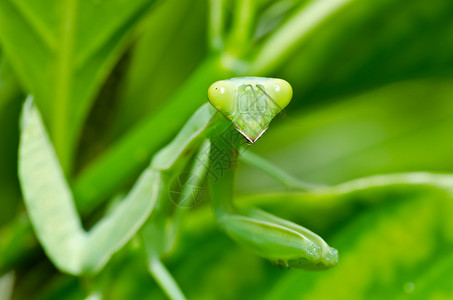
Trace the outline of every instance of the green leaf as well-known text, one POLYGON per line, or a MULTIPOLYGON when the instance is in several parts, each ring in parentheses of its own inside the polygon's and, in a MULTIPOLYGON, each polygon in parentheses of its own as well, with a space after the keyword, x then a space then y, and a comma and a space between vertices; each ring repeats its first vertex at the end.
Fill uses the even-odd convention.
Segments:
POLYGON ((206 13, 206 1, 192 1, 168 0, 159 4, 146 18, 143 33, 130 51, 130 61, 127 69, 124 73, 124 80, 119 91, 115 120, 113 124, 112 135, 117 136, 124 133, 162 105, 187 78, 196 67, 207 55, 204 30, 206 20, 199 16, 206 13))
POLYGON ((130 2, 124 0, 104 1, 80 1, 76 0, 54 1, 7 0, 0 3, 0 39, 5 53, 26 90, 34 96, 41 110, 58 154, 66 171, 70 169, 78 137, 95 95, 123 51, 129 34, 140 17, 154 0, 142 0, 130 2))

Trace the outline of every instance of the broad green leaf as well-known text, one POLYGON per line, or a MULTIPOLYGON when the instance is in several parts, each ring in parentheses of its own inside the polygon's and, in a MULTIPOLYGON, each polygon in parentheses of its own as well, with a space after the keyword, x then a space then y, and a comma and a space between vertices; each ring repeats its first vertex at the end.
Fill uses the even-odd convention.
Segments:
POLYGON ((142 36, 136 42, 130 53, 130 62, 124 76, 124 80, 119 91, 117 107, 115 111, 115 120, 113 124, 112 135, 116 137, 126 132, 130 127, 135 125, 149 114, 159 108, 187 78, 190 74, 207 54, 204 30, 206 19, 199 16, 206 14, 206 1, 202 0, 188 1, 169 0, 161 2, 146 18, 142 36))
POLYGON ((77 0, 53 1, 7 0, 0 3, 0 40, 5 54, 27 92, 33 94, 42 112, 49 131, 65 170, 69 170, 80 132, 95 95, 123 51, 129 34, 139 19, 153 1, 145 0, 130 2, 122 0, 109 1, 77 0))

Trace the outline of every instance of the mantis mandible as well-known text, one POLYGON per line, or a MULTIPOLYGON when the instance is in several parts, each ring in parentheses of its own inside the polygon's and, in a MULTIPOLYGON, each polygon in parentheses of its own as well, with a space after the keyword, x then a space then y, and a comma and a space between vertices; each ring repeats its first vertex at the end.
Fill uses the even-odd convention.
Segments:
MULTIPOLYGON (((292 87, 285 81, 280 79, 253 77, 244 77, 215 82, 208 90, 209 102, 200 107, 187 122, 171 143, 156 154, 124 199, 88 231, 83 228, 74 204, 72 193, 63 173, 38 111, 30 96, 25 103, 22 114, 19 153, 19 175, 26 208, 39 241, 50 259, 59 270, 74 275, 92 274, 100 271, 114 254, 138 233, 141 237, 148 254, 148 265, 151 273, 172 298, 184 298, 165 278, 165 270, 159 260, 166 247, 167 239, 163 230, 170 206, 169 195, 170 182, 188 166, 196 176, 191 179, 191 186, 201 186, 206 179, 208 184, 209 194, 220 227, 233 239, 257 254, 282 266, 311 269, 323 269, 335 266, 338 259, 336 250, 330 247, 318 236, 305 228, 257 209, 237 209, 233 202, 233 182, 235 170, 235 162, 247 148, 246 141, 250 144, 256 142, 268 127, 271 121, 292 99, 292 87), (219 160, 219 152, 224 159, 219 160)), ((183 186, 182 196, 191 192, 183 186)))

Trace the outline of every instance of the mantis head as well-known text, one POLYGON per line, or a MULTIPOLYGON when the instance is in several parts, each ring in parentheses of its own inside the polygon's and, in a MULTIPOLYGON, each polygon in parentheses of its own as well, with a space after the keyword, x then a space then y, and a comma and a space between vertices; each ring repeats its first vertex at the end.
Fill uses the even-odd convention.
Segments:
POLYGON ((284 80, 279 79, 256 77, 241 77, 218 81, 212 84, 208 90, 208 97, 211 104, 234 124, 237 129, 250 143, 254 143, 266 130, 269 124, 274 117, 288 105, 292 97, 292 89, 289 83, 284 80))

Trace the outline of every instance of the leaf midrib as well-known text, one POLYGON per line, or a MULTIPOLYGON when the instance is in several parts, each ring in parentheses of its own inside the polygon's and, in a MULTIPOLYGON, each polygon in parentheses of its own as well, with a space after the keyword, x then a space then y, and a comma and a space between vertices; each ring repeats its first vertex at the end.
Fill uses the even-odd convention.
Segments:
POLYGON ((74 29, 77 6, 77 0, 66 0, 65 11, 61 24, 61 32, 62 36, 61 45, 61 49, 58 61, 57 69, 55 104, 55 109, 53 118, 54 140, 55 146, 59 155, 63 168, 67 173, 70 166, 70 146, 66 142, 65 136, 69 134, 66 121, 68 117, 68 106, 70 85, 72 74, 71 65, 71 61, 74 45, 74 29))

